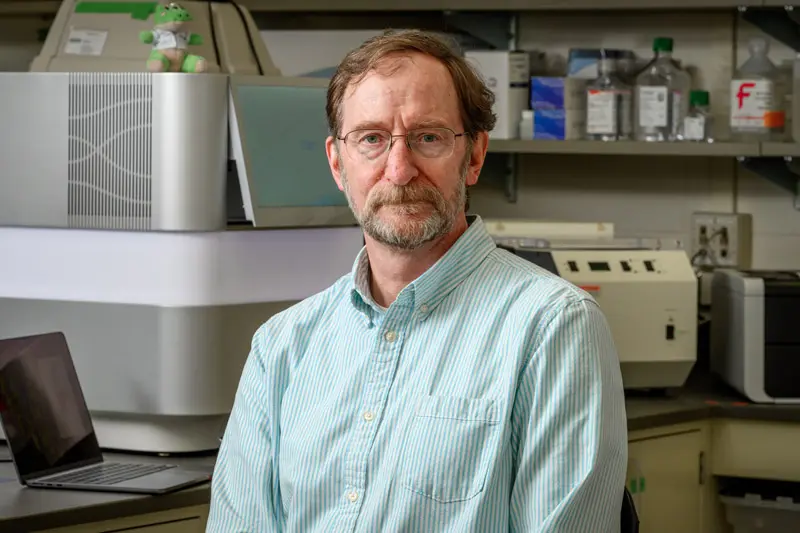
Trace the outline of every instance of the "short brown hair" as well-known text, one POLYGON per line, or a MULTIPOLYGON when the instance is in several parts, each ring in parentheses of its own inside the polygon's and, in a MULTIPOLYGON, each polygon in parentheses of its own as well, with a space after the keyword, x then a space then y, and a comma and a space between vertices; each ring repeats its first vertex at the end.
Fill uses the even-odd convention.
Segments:
POLYGON ((457 54, 453 47, 442 38, 435 34, 418 30, 389 30, 364 42, 361 46, 348 53, 339 65, 328 86, 326 110, 328 123, 331 134, 337 138, 341 136, 341 106, 346 90, 353 84, 357 84, 384 59, 389 55, 416 52, 431 56, 441 62, 450 73, 456 90, 464 129, 474 139, 477 133, 490 131, 495 127, 496 117, 492 110, 495 98, 481 77, 461 55, 457 54))

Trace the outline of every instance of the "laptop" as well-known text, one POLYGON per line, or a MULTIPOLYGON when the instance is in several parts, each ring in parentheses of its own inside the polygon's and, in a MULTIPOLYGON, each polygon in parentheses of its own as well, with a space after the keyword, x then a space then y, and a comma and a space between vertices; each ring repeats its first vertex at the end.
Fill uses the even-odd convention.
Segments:
POLYGON ((10 452, 20 483, 28 487, 144 494, 163 494, 210 481, 209 473, 189 470, 170 464, 105 461, 98 443, 90 415, 65 336, 60 332, 0 340, 0 416, 10 452))

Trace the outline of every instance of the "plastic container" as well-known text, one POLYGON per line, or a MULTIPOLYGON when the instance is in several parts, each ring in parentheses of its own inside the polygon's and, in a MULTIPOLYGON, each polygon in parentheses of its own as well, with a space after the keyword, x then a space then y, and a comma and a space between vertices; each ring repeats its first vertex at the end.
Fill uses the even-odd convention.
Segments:
POLYGON ((689 107, 689 95, 692 79, 673 59, 673 39, 668 37, 659 37, 653 40, 654 57, 636 77, 635 85, 634 122, 636 140, 644 141, 672 141, 676 139, 678 130, 689 107))
POLYGON ((725 496, 719 496, 725 508, 726 519, 733 528, 734 533, 783 533, 800 531, 800 503, 796 503, 792 498, 785 498, 779 497, 773 500, 767 500, 756 494, 748 494, 743 497, 725 496))
POLYGON ((523 110, 521 113, 521 119, 519 123, 519 139, 524 140, 532 140, 533 138, 534 121, 533 116, 533 110, 523 110))
POLYGON ((769 43, 766 39, 758 37, 750 40, 748 48, 750 56, 737 70, 731 83, 730 93, 731 97, 730 120, 731 134, 734 140, 746 142, 759 141, 780 141, 784 138, 786 118, 785 109, 785 87, 779 70, 769 57, 769 43))

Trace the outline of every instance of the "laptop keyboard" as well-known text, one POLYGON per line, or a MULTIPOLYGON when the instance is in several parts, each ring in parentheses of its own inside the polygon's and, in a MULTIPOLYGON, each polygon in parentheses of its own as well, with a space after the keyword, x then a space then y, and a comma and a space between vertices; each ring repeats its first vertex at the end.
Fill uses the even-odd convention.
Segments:
POLYGON ((174 467, 174 465, 111 463, 101 463, 78 471, 69 472, 46 478, 44 481, 48 483, 67 483, 89 485, 109 485, 133 479, 165 470, 174 467))

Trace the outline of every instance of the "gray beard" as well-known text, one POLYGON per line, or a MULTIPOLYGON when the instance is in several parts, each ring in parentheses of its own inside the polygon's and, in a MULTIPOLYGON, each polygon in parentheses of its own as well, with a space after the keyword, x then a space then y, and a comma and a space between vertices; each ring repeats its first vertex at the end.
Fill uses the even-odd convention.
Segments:
MULTIPOLYGON (((342 169, 341 179, 348 204, 364 233, 377 242, 394 249, 406 251, 413 251, 449 233, 453 228, 459 214, 464 210, 466 201, 466 188, 465 183, 469 160, 468 156, 460 171, 460 178, 453 195, 449 201, 438 191, 430 189, 426 192, 424 201, 429 204, 425 208, 433 210, 426 218, 406 221, 400 226, 381 218, 378 213, 381 203, 371 202, 369 195, 364 207, 360 210, 354 204, 346 175, 346 169, 342 169)), ((397 212, 413 215, 418 206, 403 200, 403 196, 418 197, 418 193, 404 193, 415 185, 394 188, 390 194, 393 198, 390 203, 397 212)))

